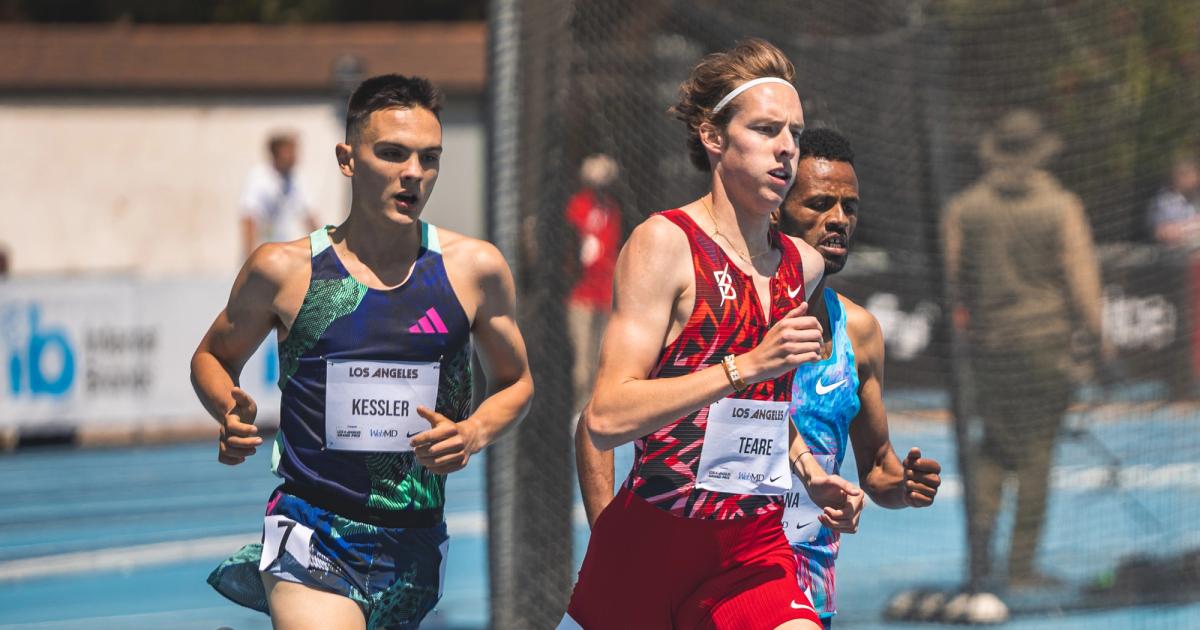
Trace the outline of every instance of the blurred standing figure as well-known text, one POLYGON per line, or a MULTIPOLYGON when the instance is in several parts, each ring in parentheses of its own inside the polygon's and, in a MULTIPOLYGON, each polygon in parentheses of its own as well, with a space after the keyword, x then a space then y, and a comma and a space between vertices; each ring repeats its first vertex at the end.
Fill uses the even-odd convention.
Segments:
POLYGON ((982 590, 991 570, 990 542, 999 510, 1005 472, 1016 473, 1018 485, 1016 517, 1007 575, 1010 588, 1028 588, 1055 582, 1035 569, 1035 556, 1042 528, 1048 494, 1048 479, 1054 443, 1073 389, 1068 377, 1071 333, 1080 328, 1101 339, 1100 276, 1089 227, 1081 201, 1042 167, 1062 148, 1057 136, 1044 130, 1039 116, 1027 110, 1015 110, 1002 117, 994 129, 983 135, 979 151, 986 171, 980 180, 951 200, 943 215, 942 231, 949 294, 956 330, 965 333, 983 429, 982 444, 965 460, 973 463, 966 495, 971 590, 982 590))
POLYGON ((295 175, 295 166, 297 162, 297 137, 290 133, 274 133, 268 140, 270 164, 256 164, 248 175, 240 200, 240 207, 243 238, 243 255, 247 256, 263 243, 289 241, 314 231, 318 226, 307 191, 300 185, 295 175))
POLYGON ((621 211, 611 189, 618 173, 618 165, 606 154, 594 154, 585 159, 580 169, 581 189, 570 198, 566 210, 566 218, 578 235, 578 276, 568 299, 567 320, 575 355, 573 378, 576 406, 580 408, 590 395, 590 387, 595 374, 601 337, 611 310, 613 278, 621 237, 621 211))
POLYGON ((1150 203, 1147 217, 1152 235, 1155 241, 1166 246, 1192 248, 1200 247, 1200 210, 1197 206, 1197 201, 1200 191, 1200 166, 1194 156, 1182 155, 1176 158, 1172 167, 1169 185, 1158 193, 1150 203))

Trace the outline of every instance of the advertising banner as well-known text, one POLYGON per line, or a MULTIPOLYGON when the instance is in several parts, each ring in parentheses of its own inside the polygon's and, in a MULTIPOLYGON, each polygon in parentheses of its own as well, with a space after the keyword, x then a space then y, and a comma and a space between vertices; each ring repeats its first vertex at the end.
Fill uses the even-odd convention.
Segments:
MULTIPOLYGON (((190 358, 201 338, 227 300, 228 280, 176 280, 148 281, 129 278, 83 278, 12 280, 0 283, 0 427, 79 426, 105 423, 192 422, 207 415, 195 396, 190 383, 190 358)), ((278 413, 278 360, 273 333, 243 368, 240 385, 258 402, 260 419, 276 421, 278 413)))

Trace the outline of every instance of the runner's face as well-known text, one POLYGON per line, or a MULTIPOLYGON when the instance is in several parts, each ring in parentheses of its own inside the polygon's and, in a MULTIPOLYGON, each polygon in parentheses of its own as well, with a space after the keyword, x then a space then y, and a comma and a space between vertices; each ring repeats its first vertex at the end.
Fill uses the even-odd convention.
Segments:
POLYGON ((796 92, 788 86, 771 83, 754 86, 733 100, 737 110, 729 122, 723 135, 724 143, 716 168, 720 175, 727 194, 736 208, 769 213, 777 210, 793 181, 796 164, 796 142, 804 124, 802 105, 796 92))
POLYGON ((826 275, 841 271, 847 261, 850 242, 858 220, 859 198, 858 183, 854 167, 846 162, 805 157, 798 165, 795 184, 780 209, 780 227, 783 232, 802 239, 821 253, 826 262, 826 275))
POLYGON ((372 112, 361 132, 359 140, 352 148, 354 161, 353 186, 355 195, 375 206, 382 215, 392 221, 406 224, 416 221, 431 194, 439 173, 442 135, 440 122, 432 112, 422 107, 408 108, 392 108, 372 112))

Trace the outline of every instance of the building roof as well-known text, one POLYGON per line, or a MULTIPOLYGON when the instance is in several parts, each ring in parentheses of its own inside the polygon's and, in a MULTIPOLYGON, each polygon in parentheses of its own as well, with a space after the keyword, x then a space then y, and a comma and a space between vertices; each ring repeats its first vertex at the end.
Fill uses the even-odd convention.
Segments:
POLYGON ((138 24, 76 25, 0 24, 0 90, 41 91, 172 91, 327 92, 334 89, 334 62, 350 54, 358 59, 363 72, 357 79, 384 73, 417 74, 428 78, 448 92, 475 94, 484 92, 487 26, 482 22, 435 23, 431 22, 281 25, 277 26, 242 24, 202 25, 152 25, 138 24))

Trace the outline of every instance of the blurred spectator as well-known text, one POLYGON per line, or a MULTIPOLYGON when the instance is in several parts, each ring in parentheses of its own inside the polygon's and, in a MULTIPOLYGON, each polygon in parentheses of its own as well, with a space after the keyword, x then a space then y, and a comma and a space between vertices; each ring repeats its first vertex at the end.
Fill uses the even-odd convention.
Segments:
POLYGON ((1054 584, 1056 580, 1037 572, 1035 560, 1048 498, 1048 480, 1054 444, 1074 387, 1069 380, 1072 332, 1080 328, 1100 340, 1101 313, 1099 268, 1081 200, 1042 168, 1062 146, 1056 135, 1044 130, 1039 117, 1026 109, 1008 112, 981 140, 980 153, 986 171, 981 179, 951 200, 942 217, 948 289, 956 329, 965 334, 977 409, 982 421, 982 442, 962 459, 970 466, 966 496, 971 590, 978 592, 992 583, 990 550, 1006 473, 1015 473, 1018 485, 1015 521, 1007 572, 1008 586, 1020 589, 1054 584))
POLYGON ((297 161, 297 137, 290 133, 275 133, 268 140, 270 164, 257 164, 250 172, 244 187, 240 201, 243 235, 244 253, 247 257, 257 246, 265 242, 289 241, 302 237, 316 229, 318 225, 307 192, 294 175, 297 161))
POLYGON ((581 407, 590 396, 590 389, 595 372, 601 338, 611 310, 613 277, 621 238, 621 211, 611 189, 618 175, 618 164, 606 154, 595 154, 584 159, 580 170, 581 188, 569 199, 566 210, 566 219, 576 232, 578 239, 578 275, 568 298, 567 323, 575 354, 573 377, 576 407, 581 407))
POLYGON ((1156 241, 1166 246, 1192 248, 1200 247, 1200 212, 1197 208, 1197 194, 1200 189, 1200 166, 1194 156, 1185 155, 1177 157, 1172 166, 1169 184, 1154 197, 1149 206, 1147 217, 1151 233, 1156 241))

